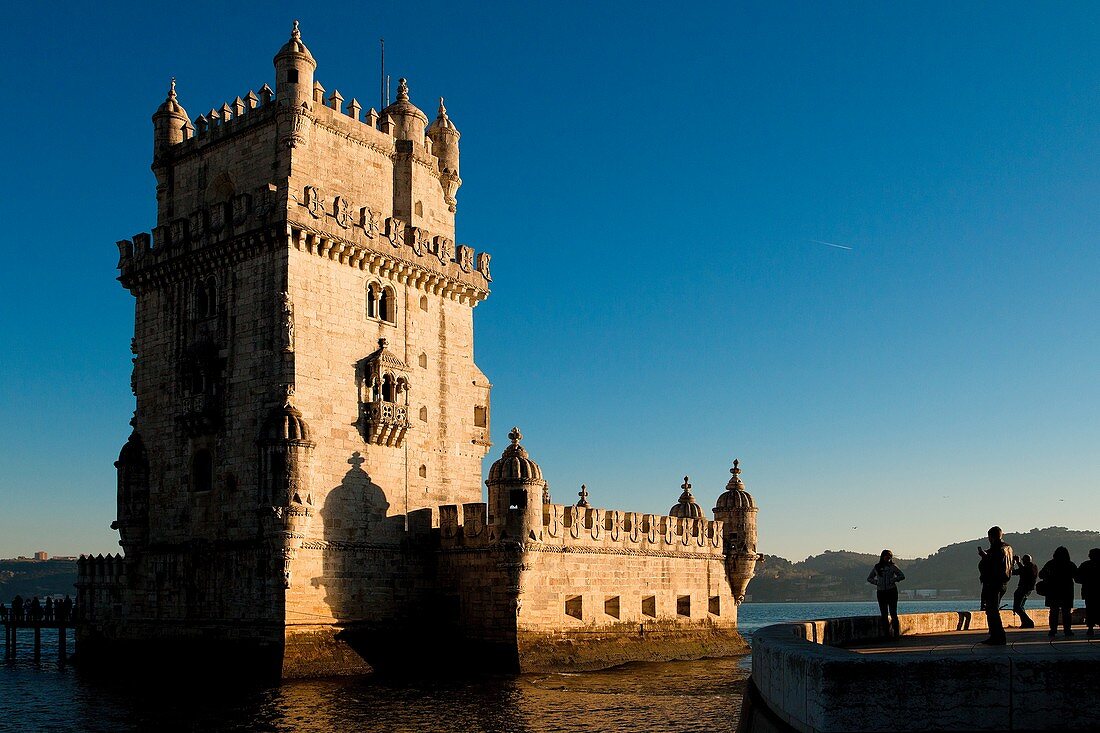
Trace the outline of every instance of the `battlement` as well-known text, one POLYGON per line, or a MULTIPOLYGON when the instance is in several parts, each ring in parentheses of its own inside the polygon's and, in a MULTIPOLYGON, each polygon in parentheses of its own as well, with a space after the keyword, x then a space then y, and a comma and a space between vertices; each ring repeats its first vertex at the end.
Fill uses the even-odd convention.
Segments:
MULTIPOLYGON (((724 522, 566 505, 549 504, 543 506, 541 531, 537 536, 511 537, 513 541, 532 542, 561 547, 565 550, 601 548, 616 551, 653 551, 696 554, 700 553, 722 555, 724 522)), ((457 505, 446 505, 438 507, 438 526, 441 546, 445 548, 484 547, 507 538, 507 517, 503 525, 489 524, 487 504, 480 502, 457 505)))
POLYGON ((84 587, 94 585, 111 584, 120 583, 125 571, 125 558, 119 554, 111 554, 105 555, 100 554, 96 556, 82 555, 77 560, 78 575, 77 586, 84 587))

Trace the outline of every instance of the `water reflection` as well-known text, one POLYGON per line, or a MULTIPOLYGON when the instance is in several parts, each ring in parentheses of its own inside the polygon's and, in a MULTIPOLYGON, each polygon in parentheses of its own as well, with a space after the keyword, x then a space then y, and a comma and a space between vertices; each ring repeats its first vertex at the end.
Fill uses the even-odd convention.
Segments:
POLYGON ((241 679, 228 680, 191 675, 183 679, 159 676, 130 679, 98 679, 74 667, 60 668, 44 649, 43 662, 36 665, 27 656, 0 667, 0 727, 18 721, 16 730, 112 732, 123 731, 270 731, 284 733, 323 731, 388 732, 457 731, 493 733, 647 730, 706 731, 735 729, 747 670, 739 658, 656 664, 634 664, 602 672, 480 677, 458 680, 434 680, 374 677, 298 681, 271 688, 241 679))

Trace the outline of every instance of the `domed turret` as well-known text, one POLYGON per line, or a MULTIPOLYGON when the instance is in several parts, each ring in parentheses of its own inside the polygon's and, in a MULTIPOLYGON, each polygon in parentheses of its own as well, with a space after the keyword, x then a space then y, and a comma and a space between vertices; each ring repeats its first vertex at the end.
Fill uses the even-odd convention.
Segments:
POLYGON ((733 510, 754 510, 756 507, 752 496, 747 492, 740 476, 741 472, 739 461, 735 459, 730 470, 732 475, 726 487, 726 491, 719 496, 714 509, 715 513, 728 511, 733 510))
POLYGON ((459 176, 459 142, 460 134, 447 114, 442 96, 439 102, 438 116, 429 128, 427 134, 433 144, 432 152, 437 156, 441 183, 445 200, 451 212, 457 211, 456 193, 462 182, 459 176))
POLYGON ((489 523, 499 528, 500 536, 527 539, 533 534, 541 531, 543 507, 543 494, 546 488, 539 465, 529 457, 527 451, 520 443, 523 437, 517 426, 508 433, 511 443, 503 452, 502 457, 491 465, 486 483, 489 495, 488 499, 489 523))
POLYGON ((399 81, 397 100, 382 111, 382 117, 389 116, 394 124, 394 136, 400 140, 411 140, 423 145, 425 129, 428 122, 426 114, 410 102, 407 80, 403 77, 399 81))
POLYGON ((287 401, 283 405, 272 410, 262 427, 259 441, 264 444, 289 443, 309 443, 309 430, 300 412, 287 401))
POLYGON ((181 142, 189 137, 191 126, 187 113, 177 99, 175 78, 173 77, 170 84, 169 92, 166 99, 153 115, 155 149, 154 154, 158 153, 170 146, 181 142))
POLYGON ((437 156, 441 173, 453 173, 456 177, 459 173, 459 142, 460 134, 448 115, 444 103, 444 98, 440 97, 437 117, 428 128, 427 135, 433 142, 433 153, 437 156))
POLYGON ((526 450, 519 442, 524 438, 518 427, 513 427, 508 436, 512 442, 503 452, 501 458, 494 462, 490 468, 488 478, 486 482, 487 486, 503 483, 512 483, 543 482, 541 467, 534 461, 530 459, 526 450))
POLYGON ((303 104, 312 107, 314 80, 314 72, 316 68, 316 62, 301 38, 298 21, 295 19, 290 39, 273 58, 276 71, 276 99, 280 104, 297 107, 303 104))
POLYGON ((678 503, 671 508, 668 513, 671 517, 694 519, 704 519, 705 517, 703 510, 695 500, 691 491, 691 485, 689 481, 689 477, 685 476, 684 481, 681 487, 683 491, 679 498, 678 503))

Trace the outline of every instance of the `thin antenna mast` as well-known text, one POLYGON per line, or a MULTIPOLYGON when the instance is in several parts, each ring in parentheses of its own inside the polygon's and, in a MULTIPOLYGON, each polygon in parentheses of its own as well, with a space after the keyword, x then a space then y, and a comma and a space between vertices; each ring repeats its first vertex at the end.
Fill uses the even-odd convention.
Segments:
POLYGON ((379 111, 385 108, 386 92, 385 58, 384 38, 380 38, 381 56, 380 92, 380 104, 379 111))

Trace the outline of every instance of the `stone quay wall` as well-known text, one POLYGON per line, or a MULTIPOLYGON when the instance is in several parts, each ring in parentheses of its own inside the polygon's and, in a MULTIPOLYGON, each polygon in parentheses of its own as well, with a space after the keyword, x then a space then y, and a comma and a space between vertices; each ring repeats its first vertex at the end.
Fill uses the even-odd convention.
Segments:
MULTIPOLYGON (((842 645, 883 639, 883 627, 878 617, 853 617, 773 625, 753 633, 751 703, 765 706, 766 711, 748 711, 739 730, 854 731, 926 731, 1095 730, 1100 728, 1100 715, 1092 702, 1095 686, 1096 656, 1070 652, 1060 655, 984 655, 966 656, 903 653, 859 654, 844 650, 842 645)), ((901 614, 900 623, 902 635, 947 633, 962 628, 959 613, 901 614)), ((984 613, 974 611, 967 627, 972 630, 987 629, 984 613)), ((1028 611, 1040 630, 1048 623, 1048 609, 1028 611)), ((1007 628, 1014 618, 1010 611, 1001 611, 1002 621, 1007 628)))

